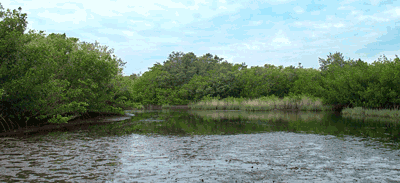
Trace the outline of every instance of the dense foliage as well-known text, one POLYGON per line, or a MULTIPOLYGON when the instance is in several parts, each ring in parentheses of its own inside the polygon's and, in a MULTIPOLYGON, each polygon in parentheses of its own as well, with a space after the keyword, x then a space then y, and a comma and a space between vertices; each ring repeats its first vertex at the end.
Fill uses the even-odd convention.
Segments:
POLYGON ((132 96, 127 86, 132 86, 131 80, 122 77, 122 67, 125 63, 111 55, 113 51, 95 44, 85 43, 79 43, 77 38, 67 38, 65 34, 51 34, 47 36, 41 30, 38 34, 31 30, 24 35, 26 24, 25 18, 26 14, 21 14, 15 10, 12 13, 9 9, 7 15, 1 10, 1 16, 4 20, 0 24, 0 89, 1 99, 0 104, 1 116, 4 121, 14 121, 20 126, 17 122, 34 123, 44 119, 57 123, 63 123, 70 119, 67 115, 90 112, 107 113, 123 113, 122 107, 136 106, 131 103, 132 96))
POLYGON ((321 98, 325 104, 358 106, 368 108, 388 108, 400 105, 400 63, 398 56, 393 60, 389 60, 384 56, 371 64, 358 60, 345 60, 342 54, 338 52, 328 55, 327 59, 319 58, 320 68, 318 69, 298 67, 291 66, 286 67, 267 64, 248 68, 246 64, 233 64, 209 53, 199 57, 192 53, 172 52, 163 64, 157 63, 146 72, 142 74, 133 74, 129 76, 122 76, 122 67, 126 64, 112 55, 113 51, 95 44, 82 42, 77 38, 69 38, 64 34, 51 34, 47 36, 41 30, 38 34, 31 30, 25 35, 26 24, 26 15, 16 11, 7 10, 7 12, 0 11, 0 15, 3 19, 0 23, 0 108, 3 121, 14 121, 30 123, 34 123, 41 119, 57 123, 66 122, 70 115, 90 112, 123 113, 123 108, 134 107, 138 104, 149 105, 161 105, 165 104, 176 105, 183 105, 204 99, 215 98, 248 98, 252 99, 273 95, 279 97, 304 95, 321 98))
POLYGON ((365 63, 361 59, 355 60, 350 59, 345 61, 343 55, 338 52, 328 55, 326 60, 319 57, 320 69, 302 68, 300 62, 298 67, 291 66, 287 67, 265 64, 264 67, 257 66, 249 68, 243 63, 234 65, 225 61, 217 56, 214 57, 209 53, 198 58, 191 52, 185 54, 172 52, 168 60, 162 65, 158 63, 140 77, 136 77, 133 88, 136 96, 135 102, 160 105, 165 104, 175 105, 198 101, 206 97, 225 98, 229 97, 256 98, 273 95, 279 97, 304 95, 321 98, 325 104, 371 108, 392 108, 400 104, 400 84, 399 75, 400 69, 398 56, 393 60, 388 60, 384 55, 372 64, 365 63))

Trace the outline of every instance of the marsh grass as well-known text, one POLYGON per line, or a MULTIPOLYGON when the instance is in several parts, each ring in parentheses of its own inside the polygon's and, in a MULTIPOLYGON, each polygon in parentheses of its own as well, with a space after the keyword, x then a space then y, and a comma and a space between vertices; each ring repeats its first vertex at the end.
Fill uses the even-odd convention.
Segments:
POLYGON ((170 109, 171 107, 172 106, 168 104, 164 104, 160 107, 163 109, 170 109))
POLYGON ((306 96, 287 97, 280 99, 273 95, 271 96, 258 98, 258 99, 231 98, 227 98, 222 100, 213 99, 203 100, 199 102, 192 104, 188 104, 189 108, 193 109, 210 110, 236 110, 259 111, 282 110, 291 110, 314 111, 323 111, 332 110, 332 106, 323 105, 320 99, 306 96))
POLYGON ((342 110, 341 114, 344 116, 356 116, 375 117, 380 117, 389 118, 400 119, 400 112, 399 108, 395 109, 380 109, 382 110, 374 109, 364 109, 361 107, 356 107, 352 108, 346 108, 342 110))
POLYGON ((142 104, 138 104, 135 106, 130 108, 130 109, 135 110, 141 110, 145 108, 142 104))
POLYGON ((278 120, 291 121, 299 121, 297 120, 306 121, 312 121, 319 120, 323 119, 324 113, 311 113, 307 112, 291 113, 287 113, 284 111, 267 112, 259 113, 250 113, 246 111, 218 111, 198 110, 191 110, 190 113, 195 114, 204 118, 207 118, 215 120, 223 119, 243 121, 270 121, 270 120, 274 121, 278 120))

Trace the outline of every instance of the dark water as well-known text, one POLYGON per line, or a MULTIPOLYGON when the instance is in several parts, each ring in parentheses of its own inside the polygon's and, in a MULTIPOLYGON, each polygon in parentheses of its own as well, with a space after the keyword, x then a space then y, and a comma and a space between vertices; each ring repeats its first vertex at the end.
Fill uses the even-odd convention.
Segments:
POLYGON ((301 112, 283 112, 279 111, 265 112, 225 111, 161 110, 130 112, 136 114, 129 120, 92 125, 85 128, 55 132, 36 136, 12 138, 0 138, 0 182, 7 182, 137 182, 341 182, 400 182, 400 149, 398 144, 399 128, 394 121, 382 119, 362 119, 344 118, 331 113, 301 112))

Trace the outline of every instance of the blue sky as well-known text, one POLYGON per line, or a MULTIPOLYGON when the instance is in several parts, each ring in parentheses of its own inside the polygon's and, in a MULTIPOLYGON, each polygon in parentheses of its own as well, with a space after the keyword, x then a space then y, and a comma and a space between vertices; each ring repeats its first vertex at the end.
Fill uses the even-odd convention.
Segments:
POLYGON ((318 57, 326 59, 329 53, 342 52, 345 58, 359 59, 371 63, 383 54, 390 59, 394 59, 396 54, 400 55, 400 2, 392 1, 369 0, 365 1, 352 0, 340 1, 317 1, 267 0, 263 1, 247 0, 202 0, 180 1, 162 0, 122 1, 118 0, 108 1, 99 0, 95 1, 60 0, 22 1, 2 0, 3 9, 16 9, 21 6, 23 13, 27 13, 28 29, 41 30, 48 34, 53 33, 66 33, 67 37, 76 37, 83 41, 94 43, 96 39, 100 44, 114 49, 114 54, 127 63, 124 69, 124 75, 148 71, 148 67, 152 67, 156 62, 163 63, 173 51, 192 52, 199 56, 209 53, 219 56, 232 63, 246 63, 248 67, 267 64, 290 66, 297 66, 299 61, 305 68, 319 68, 318 57))

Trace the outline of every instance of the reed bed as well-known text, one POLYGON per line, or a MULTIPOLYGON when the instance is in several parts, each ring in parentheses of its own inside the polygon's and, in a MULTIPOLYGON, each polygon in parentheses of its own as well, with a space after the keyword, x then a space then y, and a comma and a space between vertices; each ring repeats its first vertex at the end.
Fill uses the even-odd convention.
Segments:
POLYGON ((172 106, 168 104, 164 104, 160 107, 163 109, 170 109, 171 107, 172 106))
POLYGON ((280 99, 275 96, 271 96, 267 97, 263 97, 256 99, 242 99, 244 98, 237 99, 233 98, 229 98, 222 100, 213 99, 209 100, 202 101, 192 104, 188 104, 189 108, 193 109, 210 110, 236 110, 259 111, 282 110, 291 110, 314 111, 321 111, 332 110, 332 107, 330 106, 323 105, 319 99, 311 98, 306 96, 292 97, 287 97, 280 99))
POLYGON ((400 121, 400 111, 397 107, 397 109, 383 109, 379 110, 375 109, 376 110, 370 109, 364 109, 361 107, 356 107, 352 108, 346 108, 342 110, 342 115, 347 116, 351 116, 358 115, 356 116, 375 117, 381 117, 399 119, 400 121))

